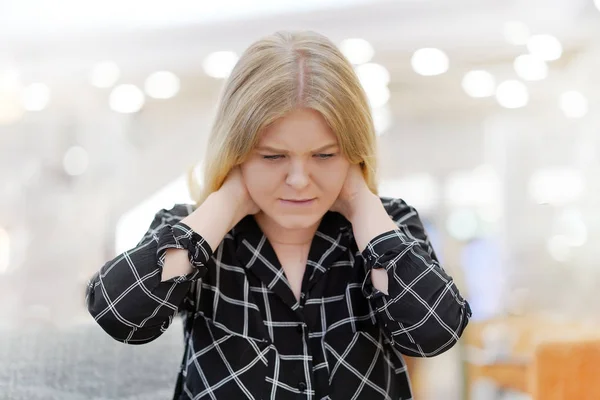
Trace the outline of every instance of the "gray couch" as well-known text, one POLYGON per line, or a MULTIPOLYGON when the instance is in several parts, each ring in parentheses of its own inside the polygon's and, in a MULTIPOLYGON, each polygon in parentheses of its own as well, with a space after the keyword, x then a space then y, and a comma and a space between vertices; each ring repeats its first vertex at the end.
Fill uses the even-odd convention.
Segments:
POLYGON ((181 322, 177 319, 165 334, 151 343, 137 346, 121 344, 110 337, 93 321, 66 329, 39 328, 15 331, 0 331, 0 400, 117 400, 160 400, 171 399, 180 362, 183 355, 183 338, 181 322))

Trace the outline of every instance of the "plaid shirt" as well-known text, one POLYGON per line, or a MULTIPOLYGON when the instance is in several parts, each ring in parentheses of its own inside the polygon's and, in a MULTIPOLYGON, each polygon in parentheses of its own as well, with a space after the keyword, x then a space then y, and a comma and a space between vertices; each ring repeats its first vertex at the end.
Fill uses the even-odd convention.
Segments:
POLYGON ((158 212, 148 231, 137 246, 105 264, 89 283, 86 298, 89 311, 104 330, 118 341, 134 344, 147 343, 161 335, 179 312, 184 318, 185 351, 175 391, 174 399, 411 399, 411 389, 402 355, 426 357, 437 355, 452 347, 459 339, 471 314, 468 303, 462 298, 453 281, 439 265, 416 210, 401 200, 381 199, 398 228, 373 238, 362 253, 358 251, 350 223, 338 213, 328 212, 322 220, 311 245, 299 302, 294 296, 273 249, 253 218, 249 215, 229 232, 214 253, 200 235, 180 221, 194 210, 192 206, 182 205, 158 212), (166 253, 169 248, 187 249, 193 270, 191 274, 160 282, 166 253), (386 268, 389 279, 389 296, 372 287, 369 272, 371 268, 386 268))

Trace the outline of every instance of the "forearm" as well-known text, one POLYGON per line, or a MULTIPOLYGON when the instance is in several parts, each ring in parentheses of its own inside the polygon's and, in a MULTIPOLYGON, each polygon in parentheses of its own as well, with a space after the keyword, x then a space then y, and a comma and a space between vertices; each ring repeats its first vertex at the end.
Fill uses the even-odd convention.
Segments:
MULTIPOLYGON (((468 304, 461 296, 451 277, 441 267, 430 244, 416 210, 402 201, 397 200, 384 204, 384 209, 390 216, 395 226, 391 229, 382 231, 361 248, 363 257, 371 274, 363 287, 364 294, 370 299, 394 345, 405 354, 420 356, 431 356, 443 352, 457 342, 468 322, 471 312, 468 304)), ((371 208, 374 222, 376 218, 376 207, 371 208)), ((355 228, 357 236, 361 233, 355 228)))
MULTIPOLYGON (((195 211, 181 221, 204 239, 213 251, 215 250, 229 231, 242 217, 241 215, 235 215, 235 199, 225 196, 219 192, 215 192, 208 197, 195 211)), ((162 282, 176 277, 186 275, 194 271, 189 260, 189 255, 187 249, 170 249, 166 251, 164 267, 161 278, 162 282)))
POLYGON ((115 339, 128 343, 146 343, 159 336, 169 325, 189 290, 192 281, 202 275, 203 271, 197 270, 182 278, 161 283, 161 269, 166 249, 176 245, 174 237, 182 232, 172 224, 178 219, 159 211, 145 240, 135 247, 121 254, 104 264, 89 282, 86 293, 86 301, 88 310, 101 327, 115 339))
MULTIPOLYGON (((386 232, 396 229, 397 227, 386 211, 378 197, 370 192, 359 195, 355 200, 354 211, 350 217, 353 228, 354 235, 359 251, 363 252, 371 240, 380 235, 386 232)), ((374 287, 384 293, 388 295, 388 277, 385 269, 371 269, 371 279, 374 287)))
POLYGON ((101 327, 116 340, 126 343, 139 344, 149 342, 161 335, 170 324, 190 286, 190 281, 181 283, 171 282, 159 283, 158 271, 154 273, 150 272, 140 276, 139 283, 134 284, 131 275, 125 272, 131 269, 128 263, 135 263, 140 261, 135 255, 128 260, 124 258, 118 260, 117 264, 109 263, 89 281, 86 293, 87 309, 101 327), (111 267, 110 273, 105 272, 111 267))
POLYGON ((359 194, 353 203, 353 210, 350 220, 352 224, 354 236, 360 252, 364 251, 370 241, 379 235, 397 228, 396 224, 392 220, 378 197, 370 192, 359 194))

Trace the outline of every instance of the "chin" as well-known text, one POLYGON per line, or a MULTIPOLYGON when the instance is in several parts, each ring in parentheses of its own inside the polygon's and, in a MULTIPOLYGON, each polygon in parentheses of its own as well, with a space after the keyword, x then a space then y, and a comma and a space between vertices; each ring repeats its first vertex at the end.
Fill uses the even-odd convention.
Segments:
POLYGON ((275 222, 282 227, 288 229, 306 229, 312 227, 318 223, 323 216, 323 214, 311 214, 309 215, 279 215, 274 218, 275 222))

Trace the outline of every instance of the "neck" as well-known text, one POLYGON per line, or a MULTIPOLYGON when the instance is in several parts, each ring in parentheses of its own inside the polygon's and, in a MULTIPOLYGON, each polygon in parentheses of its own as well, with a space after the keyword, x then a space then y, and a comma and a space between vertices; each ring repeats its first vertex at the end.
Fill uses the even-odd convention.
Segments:
POLYGON ((264 214, 265 213, 261 212, 255 216, 257 223, 265 235, 273 245, 310 245, 315 234, 318 228, 319 222, 318 222, 312 226, 306 228, 292 229, 283 227, 264 214))

